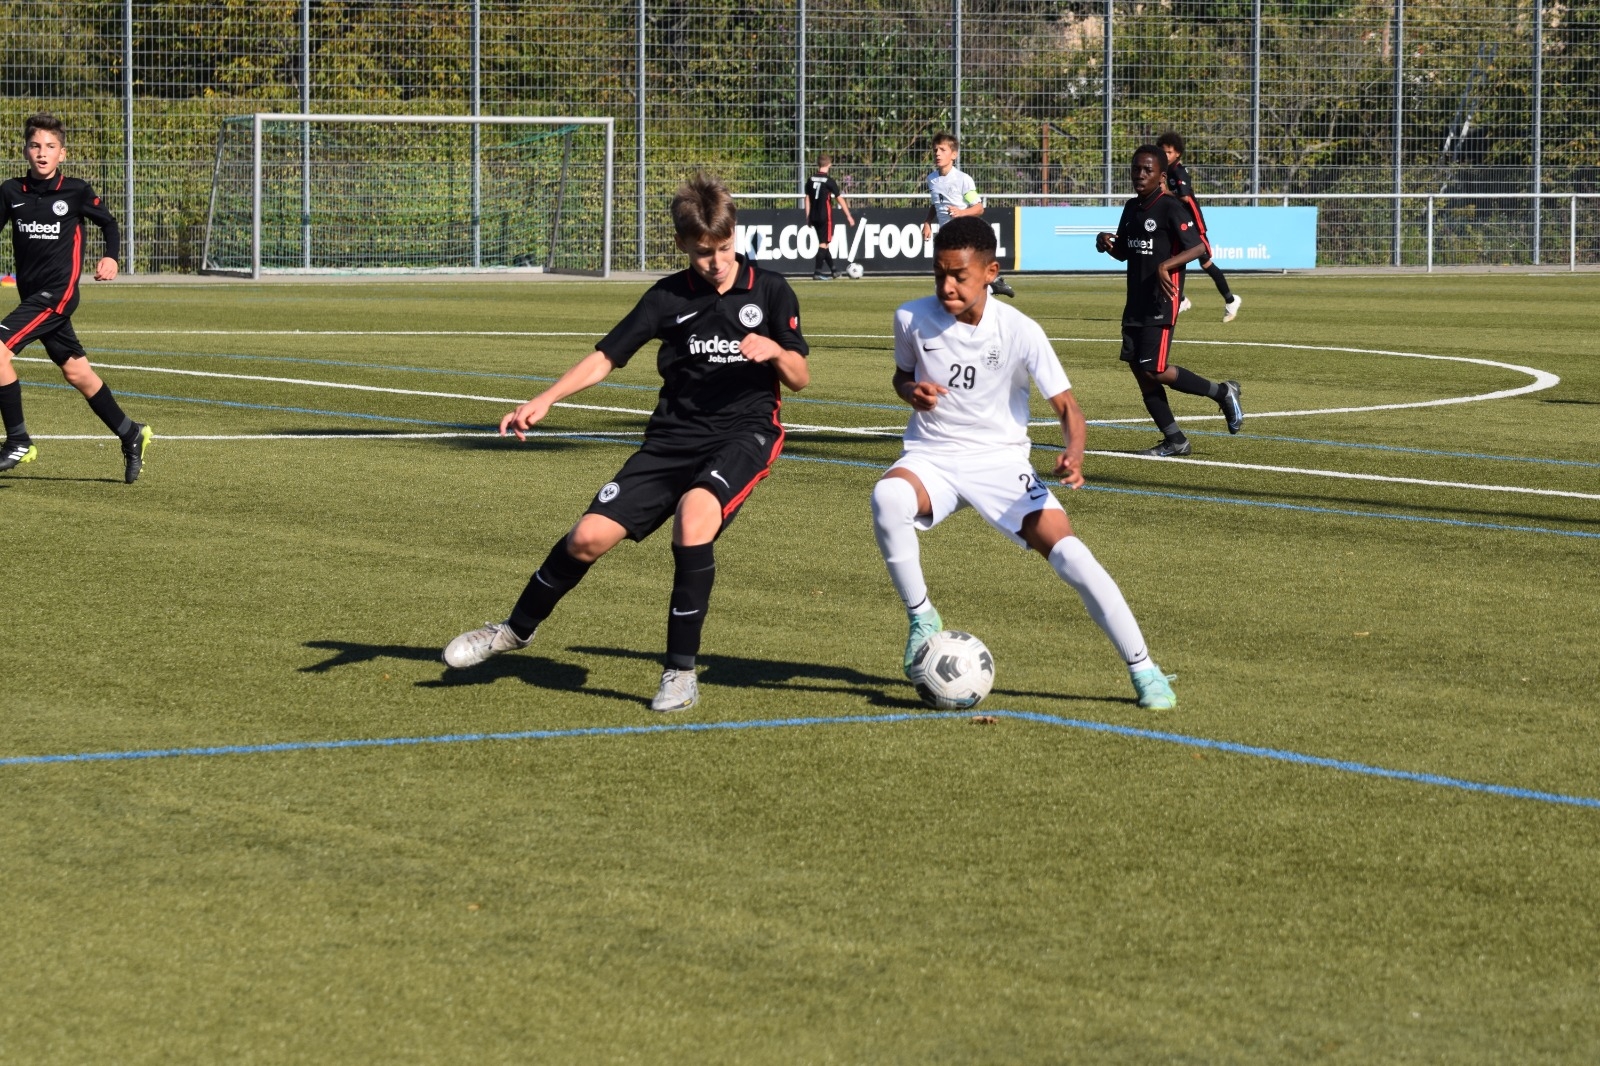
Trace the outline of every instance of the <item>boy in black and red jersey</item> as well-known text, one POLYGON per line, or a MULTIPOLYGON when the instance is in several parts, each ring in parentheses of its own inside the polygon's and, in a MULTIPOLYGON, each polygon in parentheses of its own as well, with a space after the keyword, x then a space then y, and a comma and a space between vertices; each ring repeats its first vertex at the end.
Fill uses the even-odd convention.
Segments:
POLYGON ((689 268, 657 282, 596 348, 542 393, 501 418, 500 432, 519 436, 545 418, 553 404, 603 380, 651 339, 661 341, 655 362, 664 381, 641 448, 599 492, 577 524, 557 541, 505 620, 458 636, 444 649, 443 660, 454 669, 473 666, 498 653, 525 647, 562 597, 579 583, 592 564, 624 539, 642 540, 672 517, 675 571, 667 624, 666 664, 652 710, 673 711, 693 707, 699 700, 695 662, 715 574, 713 544, 780 454, 786 437, 780 419, 780 386, 797 391, 809 384, 808 346, 800 331, 797 298, 782 276, 759 269, 734 252, 736 207, 728 190, 713 178, 699 174, 680 189, 671 205, 678 247, 689 256, 689 268))
POLYGON ((0 417, 6 436, 0 447, 0 472, 34 460, 39 455, 24 422, 20 382, 12 364, 12 355, 37 339, 68 381, 84 395, 93 411, 122 442, 125 483, 138 480, 153 435, 149 427, 129 418, 91 366, 69 320, 79 301, 84 241, 84 218, 101 228, 107 246, 93 276, 96 280, 111 281, 118 275, 117 249, 120 237, 116 220, 87 182, 60 173, 65 156, 63 124, 52 115, 40 113, 25 121, 24 154, 30 170, 26 176, 0 183, 0 228, 11 222, 20 306, 0 322, 0 417))
MULTIPOLYGON (((1195 220, 1204 249, 1199 261, 1201 269, 1210 277, 1224 301, 1223 323, 1230 322, 1236 317, 1243 299, 1232 293, 1224 272, 1211 259, 1211 249, 1204 219, 1181 158, 1186 146, 1180 134, 1169 131, 1160 135, 1156 141, 1167 161, 1166 182, 1168 190, 1188 206, 1195 220)), ((1179 312, 1189 310, 1189 300, 1183 296, 1181 281, 1179 312)))
POLYGON ((814 262, 813 280, 833 280, 837 275, 830 248, 833 232, 833 203, 837 203, 849 225, 854 225, 854 220, 838 183, 829 173, 833 161, 831 155, 823 154, 819 157, 817 170, 809 179, 805 188, 805 194, 808 204, 808 223, 817 235, 818 249, 814 262))
POLYGON ((1241 387, 1237 381, 1213 382, 1169 363, 1169 351, 1177 313, 1178 271, 1205 252, 1193 217, 1186 205, 1165 190, 1165 155, 1154 145, 1142 145, 1134 151, 1130 172, 1136 195, 1125 204, 1116 233, 1097 234, 1096 249, 1127 263, 1127 289, 1122 324, 1122 360, 1128 362, 1140 386, 1146 408, 1164 436, 1162 441, 1142 454, 1161 457, 1190 455, 1191 445, 1177 425, 1163 386, 1169 385, 1184 393, 1208 397, 1219 404, 1230 433, 1237 433, 1242 426, 1241 387))

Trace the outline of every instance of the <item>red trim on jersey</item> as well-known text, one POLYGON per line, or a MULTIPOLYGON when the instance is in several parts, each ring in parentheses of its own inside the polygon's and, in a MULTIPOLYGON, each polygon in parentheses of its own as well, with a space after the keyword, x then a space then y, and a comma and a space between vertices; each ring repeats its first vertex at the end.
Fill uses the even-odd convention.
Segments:
POLYGON ((831 243, 833 228, 832 202, 831 198, 825 203, 825 211, 826 213, 824 243, 831 243))
POLYGON ((743 502, 753 490, 756 485, 770 475, 772 466, 781 453, 786 437, 780 418, 781 408, 781 385, 775 382, 774 387, 776 406, 772 417, 772 421, 776 431, 776 437, 765 468, 756 475, 722 510, 722 516, 725 521, 743 502))
POLYGON ((82 269, 82 245, 83 229, 81 223, 75 227, 72 262, 72 272, 63 297, 54 309, 56 313, 64 314, 67 306, 73 297, 82 269))
POLYGON ((1173 330, 1173 326, 1169 324, 1161 327, 1161 337, 1155 373, 1163 373, 1167 367, 1170 344, 1173 330))
POLYGON ((1201 211, 1193 195, 1184 198, 1184 201, 1190 209, 1194 217, 1196 226, 1200 237, 1205 241, 1206 233, 1206 229, 1201 211))
POLYGON ((20 330, 7 339, 12 344, 18 344, 24 341, 33 329, 41 324, 53 314, 58 312, 46 310, 30 321, 20 330))

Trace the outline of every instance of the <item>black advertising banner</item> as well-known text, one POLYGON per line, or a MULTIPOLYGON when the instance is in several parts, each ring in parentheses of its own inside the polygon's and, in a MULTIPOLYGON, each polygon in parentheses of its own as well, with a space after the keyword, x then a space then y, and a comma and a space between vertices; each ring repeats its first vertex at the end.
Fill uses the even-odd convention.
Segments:
MULTIPOLYGON (((932 242, 922 240, 922 225, 926 217, 926 208, 866 209, 853 211, 855 225, 844 225, 842 215, 836 216, 831 247, 836 270, 842 273, 850 262, 860 264, 867 274, 932 274, 932 242)), ((752 209, 742 206, 738 212, 737 247, 767 269, 787 275, 811 275, 819 241, 801 210, 752 209)), ((988 210, 982 217, 996 232, 1001 270, 1011 270, 1014 262, 1015 209, 1008 207, 988 210)))

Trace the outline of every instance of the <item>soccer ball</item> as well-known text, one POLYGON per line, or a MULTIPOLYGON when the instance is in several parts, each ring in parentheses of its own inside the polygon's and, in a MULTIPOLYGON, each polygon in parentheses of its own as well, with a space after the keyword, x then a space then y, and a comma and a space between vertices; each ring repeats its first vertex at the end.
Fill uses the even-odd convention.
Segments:
POLYGON ((847 276, 852 279, 859 279, 863 277, 864 273, 864 268, 860 263, 852 262, 847 265, 846 272, 847 276))
POLYGON ((994 666, 992 654, 982 641, 970 633, 946 630, 931 636, 917 652, 910 669, 909 676, 919 695, 926 704, 939 709, 956 710, 974 707, 990 693, 994 680, 994 666))

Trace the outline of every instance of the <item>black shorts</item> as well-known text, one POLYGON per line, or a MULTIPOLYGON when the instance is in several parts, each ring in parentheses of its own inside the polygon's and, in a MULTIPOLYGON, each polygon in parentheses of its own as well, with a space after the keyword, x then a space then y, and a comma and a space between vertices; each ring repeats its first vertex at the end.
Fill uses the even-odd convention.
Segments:
POLYGON ((1173 325, 1141 326, 1125 324, 1122 329, 1122 346, 1120 358, 1136 370, 1159 374, 1167 368, 1170 345, 1173 331, 1173 325))
POLYGON ((36 340, 41 341, 48 355, 57 366, 63 366, 70 358, 87 356, 71 325, 70 313, 64 314, 56 311, 56 301, 30 296, 0 322, 0 343, 14 353, 19 352, 28 344, 36 340))
POLYGON ((730 523, 757 483, 766 478, 783 445, 783 435, 769 431, 758 435, 753 432, 688 446, 644 445, 598 493, 585 513, 599 514, 622 525, 630 539, 641 542, 674 515, 679 501, 688 491, 699 486, 713 492, 722 506, 722 529, 730 523))

